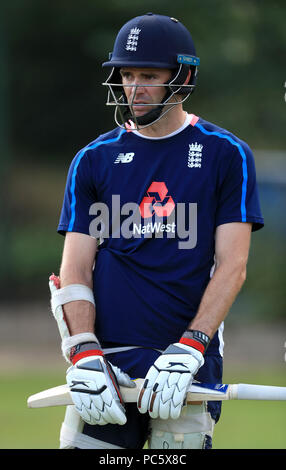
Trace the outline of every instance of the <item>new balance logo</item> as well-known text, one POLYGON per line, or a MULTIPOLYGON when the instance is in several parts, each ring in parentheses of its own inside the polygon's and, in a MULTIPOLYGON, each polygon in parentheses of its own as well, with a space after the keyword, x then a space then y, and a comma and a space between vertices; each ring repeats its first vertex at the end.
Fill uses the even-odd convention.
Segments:
POLYGON ((120 153, 117 157, 114 162, 114 164, 123 163, 128 163, 132 162, 133 158, 135 154, 136 153, 131 152, 129 153, 120 153))

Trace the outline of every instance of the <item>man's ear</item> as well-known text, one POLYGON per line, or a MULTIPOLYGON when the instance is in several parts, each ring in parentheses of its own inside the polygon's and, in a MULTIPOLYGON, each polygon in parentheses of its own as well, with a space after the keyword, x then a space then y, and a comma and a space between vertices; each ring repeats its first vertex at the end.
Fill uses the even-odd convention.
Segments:
POLYGON ((187 85, 188 84, 191 77, 191 70, 189 70, 187 77, 184 83, 184 85, 187 85))

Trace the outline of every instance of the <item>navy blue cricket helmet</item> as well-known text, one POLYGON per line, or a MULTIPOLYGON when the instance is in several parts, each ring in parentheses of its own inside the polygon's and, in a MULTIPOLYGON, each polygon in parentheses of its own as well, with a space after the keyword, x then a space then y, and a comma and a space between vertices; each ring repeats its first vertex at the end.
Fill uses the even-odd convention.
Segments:
MULTIPOLYGON (((165 114, 161 114, 164 107, 174 94, 184 95, 184 99, 176 102, 177 104, 185 100, 194 90, 196 84, 197 70, 200 61, 196 54, 194 43, 191 34, 183 24, 175 18, 151 13, 148 13, 130 20, 121 28, 116 38, 113 51, 109 56, 109 60, 103 63, 102 67, 112 67, 111 72, 104 85, 109 87, 107 104, 116 106, 115 115, 121 113, 121 121, 135 120, 140 127, 152 124, 165 114), (157 68, 166 68, 172 71, 171 79, 165 85, 166 93, 161 103, 143 116, 135 118, 131 108, 128 104, 122 85, 120 67, 157 68), (185 84, 190 69, 192 73, 189 82, 185 84)), ((116 116, 116 123, 119 124, 116 116)))

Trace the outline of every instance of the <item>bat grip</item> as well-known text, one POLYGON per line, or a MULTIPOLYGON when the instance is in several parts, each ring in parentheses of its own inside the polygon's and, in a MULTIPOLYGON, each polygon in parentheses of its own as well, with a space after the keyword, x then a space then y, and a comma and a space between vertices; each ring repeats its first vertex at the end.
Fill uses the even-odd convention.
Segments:
POLYGON ((264 385, 242 384, 237 384, 237 399, 244 400, 286 400, 286 387, 268 386, 264 385))

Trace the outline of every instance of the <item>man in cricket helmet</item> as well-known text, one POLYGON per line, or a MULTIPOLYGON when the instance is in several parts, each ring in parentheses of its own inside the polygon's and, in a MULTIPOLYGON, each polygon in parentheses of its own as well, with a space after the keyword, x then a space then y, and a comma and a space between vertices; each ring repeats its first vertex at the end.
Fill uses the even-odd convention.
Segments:
POLYGON ((113 51, 110 55, 109 61, 103 63, 103 67, 112 67, 111 73, 104 85, 109 88, 107 104, 115 106, 115 122, 123 128, 130 120, 138 127, 146 127, 156 122, 174 106, 186 100, 195 89, 198 66, 200 61, 196 54, 194 43, 190 33, 183 24, 175 18, 149 13, 135 18, 126 23, 120 30, 116 38, 113 51), (160 86, 165 86, 165 93, 160 103, 149 105, 151 109, 141 116, 135 116, 133 105, 137 89, 142 84, 133 85, 134 91, 129 101, 124 91, 120 71, 122 67, 152 68, 167 69, 171 71, 170 79, 160 86))
POLYGON ((68 406, 60 437, 61 448, 124 449, 142 449, 148 439, 149 449, 211 449, 214 426, 220 418, 221 403, 216 401, 186 402, 187 391, 193 381, 215 384, 222 384, 224 320, 245 279, 251 233, 263 227, 264 221, 260 210, 253 154, 248 144, 227 130, 184 110, 183 103, 195 89, 199 62, 190 32, 176 18, 148 13, 129 21, 119 30, 110 59, 102 65, 111 69, 108 79, 104 84, 108 89, 107 104, 115 107, 116 128, 100 135, 77 153, 70 165, 58 231, 66 237, 60 273, 65 322, 69 328, 69 335, 63 335, 62 352, 70 365, 66 376, 74 405, 68 406), (144 378, 136 403, 124 403, 118 386, 135 387, 131 377, 144 378), (108 230, 93 233, 95 208, 101 212, 103 206, 108 215, 104 223, 108 230), (113 195, 125 203, 120 210, 114 209, 113 195), (127 207, 134 212, 132 222, 125 218, 127 207))

